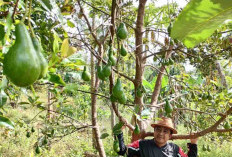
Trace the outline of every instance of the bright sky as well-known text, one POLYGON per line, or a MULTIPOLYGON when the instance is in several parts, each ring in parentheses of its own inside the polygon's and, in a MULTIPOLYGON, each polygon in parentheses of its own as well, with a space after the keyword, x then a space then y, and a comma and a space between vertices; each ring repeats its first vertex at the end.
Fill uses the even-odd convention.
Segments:
MULTIPOLYGON (((164 5, 168 4, 166 3, 171 3, 175 2, 179 4, 180 7, 184 7, 187 3, 186 0, 159 0, 156 2, 154 3, 158 6, 157 7, 164 5)), ((154 2, 154 0, 153 0, 149 0, 147 1, 154 2)))

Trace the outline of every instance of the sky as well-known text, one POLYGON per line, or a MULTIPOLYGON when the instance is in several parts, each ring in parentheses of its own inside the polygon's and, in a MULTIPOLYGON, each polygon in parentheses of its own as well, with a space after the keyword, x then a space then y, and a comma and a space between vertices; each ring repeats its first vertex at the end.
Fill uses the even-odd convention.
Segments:
MULTIPOLYGON (((165 5, 168 3, 170 3, 174 2, 178 3, 180 7, 184 7, 187 3, 186 0, 157 0, 159 1, 155 2, 158 8, 159 7, 165 5)), ((148 2, 151 2, 155 0, 153 0, 148 0, 148 2)))

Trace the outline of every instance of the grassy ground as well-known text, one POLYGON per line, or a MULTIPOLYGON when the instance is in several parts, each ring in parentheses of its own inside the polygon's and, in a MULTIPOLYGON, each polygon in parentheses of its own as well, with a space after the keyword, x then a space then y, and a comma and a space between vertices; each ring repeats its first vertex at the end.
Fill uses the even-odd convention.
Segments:
MULTIPOLYGON (((91 129, 86 129, 81 132, 77 132, 63 138, 59 141, 52 143, 51 147, 48 149, 43 148, 40 155, 35 155, 35 144, 38 138, 38 130, 40 122, 35 123, 36 132, 32 133, 30 138, 27 138, 26 135, 27 129, 31 127, 31 124, 27 125, 30 121, 39 111, 38 109, 31 107, 24 107, 26 108, 19 107, 16 109, 12 109, 10 106, 6 108, 7 117, 14 121, 14 122, 18 122, 14 130, 9 130, 5 128, 0 128, 0 157, 31 157, 35 156, 48 157, 83 157, 85 152, 93 153, 96 154, 96 151, 92 147, 92 143, 91 139, 92 137, 91 133, 91 129), (21 121, 21 127, 19 124, 21 121)), ((199 157, 228 157, 232 156, 232 142, 222 141, 220 142, 216 136, 214 141, 210 141, 208 137, 200 137, 198 146, 199 150, 199 157), (212 151, 202 151, 203 144, 207 146, 209 145, 212 151)), ((103 141, 107 157, 115 157, 117 156, 113 150, 112 151, 113 139, 111 135, 103 140, 103 141)), ((105 128, 102 132, 111 134, 111 132, 108 128, 110 128, 110 121, 106 119, 102 121, 102 127, 100 128, 105 128)), ((186 143, 190 140, 177 140, 172 141, 180 146, 186 151, 187 151, 186 143)), ((186 132, 185 128, 180 125, 177 129, 182 133, 186 132)), ((130 138, 127 135, 126 129, 125 132, 125 138, 127 144, 130 138)))

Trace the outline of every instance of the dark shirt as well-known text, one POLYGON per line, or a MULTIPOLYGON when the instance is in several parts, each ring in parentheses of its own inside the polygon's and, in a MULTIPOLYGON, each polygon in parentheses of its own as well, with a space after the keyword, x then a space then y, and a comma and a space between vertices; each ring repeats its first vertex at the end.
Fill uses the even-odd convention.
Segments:
POLYGON ((187 154, 185 154, 181 148, 175 144, 173 143, 169 143, 169 142, 165 145, 161 147, 157 146, 154 140, 155 139, 142 140, 138 140, 127 146, 125 146, 123 136, 123 134, 122 133, 117 136, 118 137, 120 150, 117 154, 122 155, 127 154, 127 157, 197 157, 197 145, 188 143, 188 146, 189 150, 187 154))

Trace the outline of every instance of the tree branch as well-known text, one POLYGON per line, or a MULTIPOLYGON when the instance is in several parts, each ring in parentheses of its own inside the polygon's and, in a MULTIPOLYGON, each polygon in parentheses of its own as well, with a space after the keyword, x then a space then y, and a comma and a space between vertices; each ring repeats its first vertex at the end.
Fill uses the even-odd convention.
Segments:
MULTIPOLYGON (((151 102, 151 106, 156 105, 158 100, 158 96, 160 92, 161 84, 162 79, 164 71, 165 71, 165 67, 163 64, 160 69, 160 71, 157 77, 156 83, 154 89, 152 96, 151 102)), ((170 46, 166 56, 165 58, 167 59, 171 56, 172 52, 173 46, 170 46)))
POLYGON ((161 29, 146 29, 144 32, 154 31, 159 33, 163 33, 168 35, 168 32, 165 31, 161 29))
MULTIPOLYGON (((18 6, 19 0, 17 0, 16 3, 15 8, 14 6, 14 10, 12 15, 12 19, 14 22, 14 16, 16 12, 18 6)), ((26 15, 25 14, 25 16, 26 16, 26 15)))
MULTIPOLYGON (((167 102, 162 102, 162 103, 151 105, 153 104, 149 105, 146 105, 146 106, 159 108, 167 102)), ((175 97, 169 100, 169 102, 171 102, 180 97, 186 94, 181 94, 179 95, 178 95, 175 97)))
MULTIPOLYGON (((89 3, 84 0, 80 0, 83 2, 88 5, 94 9, 99 11, 100 12, 101 12, 106 15, 111 16, 110 14, 96 7, 89 3)), ((134 27, 124 21, 123 21, 126 25, 133 29, 134 29, 134 27)), ((117 20, 122 21, 122 20, 118 18, 114 18, 117 20)), ((123 18, 129 20, 130 22, 131 20, 127 18, 123 18)))
MULTIPOLYGON (((193 133, 195 134, 183 135, 173 135, 171 139, 171 140, 180 139, 192 139, 203 136, 209 133, 214 132, 231 132, 232 130, 232 128, 228 129, 217 129, 217 127, 218 127, 220 123, 224 121, 228 115, 232 113, 232 107, 230 107, 222 116, 215 124, 210 127, 209 127, 206 129, 199 132, 193 133)), ((152 132, 146 132, 148 133, 144 133, 142 137, 144 138, 150 136, 154 136, 154 133, 152 132)))
POLYGON ((222 115, 224 114, 220 113, 211 113, 200 111, 187 108, 174 108, 174 110, 185 110, 194 112, 204 114, 217 115, 223 116, 222 115))
POLYGON ((94 92, 85 91, 77 89, 74 90, 77 91, 85 93, 92 94, 102 97, 109 99, 110 99, 110 98, 104 95, 99 94, 94 92))
MULTIPOLYGON (((100 12, 104 13, 106 15, 110 16, 110 14, 100 9, 99 9, 91 4, 85 1, 86 0, 81 0, 83 2, 88 5, 94 9, 99 11, 100 12)), ((78 0, 78 1, 79 1, 79 0, 78 0)))
MULTIPOLYGON (((103 59, 101 56, 95 54, 94 50, 93 52, 94 49, 89 47, 88 45, 84 40, 80 34, 81 40, 89 50, 98 60, 102 60, 103 63, 106 64, 108 63, 104 60, 103 59)), ((128 76, 127 76, 124 74, 120 72, 114 68, 112 66, 112 70, 119 74, 121 76, 122 76, 127 79, 131 81, 132 82, 134 82, 134 80, 128 76)), ((79 28, 77 26, 78 31, 80 32, 79 28)))
POLYGON ((91 26, 89 21, 86 15, 85 15, 83 7, 81 5, 79 0, 77 1, 80 8, 80 12, 82 13, 87 24, 88 28, 91 33, 92 36, 95 40, 98 45, 102 44, 98 41, 98 40, 96 35, 94 33, 91 26))

